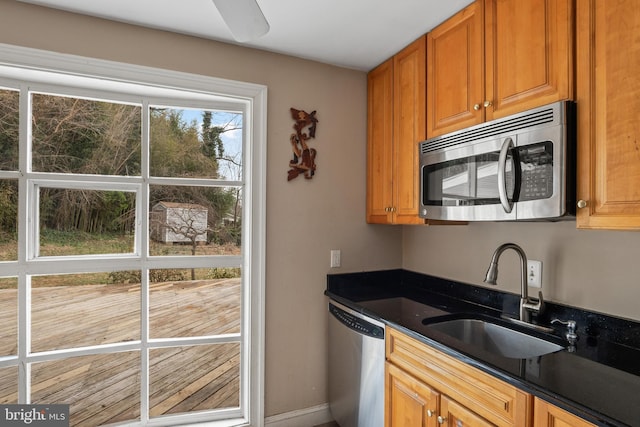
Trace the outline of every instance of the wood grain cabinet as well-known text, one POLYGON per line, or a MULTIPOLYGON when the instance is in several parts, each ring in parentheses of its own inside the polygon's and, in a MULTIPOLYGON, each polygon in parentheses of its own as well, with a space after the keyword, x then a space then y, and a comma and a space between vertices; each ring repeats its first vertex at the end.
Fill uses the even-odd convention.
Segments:
POLYGON ((574 414, 549 403, 441 352, 395 329, 388 327, 386 342, 385 388, 385 427, 434 427, 438 426, 461 427, 517 426, 522 427, 595 427, 595 425, 574 414))
POLYGON ((426 38, 423 36, 394 56, 373 70, 368 75, 367 211, 367 222, 383 224, 423 224, 426 222, 418 216, 419 196, 418 165, 418 142, 425 139, 426 67, 426 38))
POLYGON ((577 0, 577 42, 578 164, 578 197, 577 228, 610 229, 640 229, 640 12, 638 0, 577 0))
POLYGON ((427 36, 427 138, 432 137, 557 101, 574 98, 573 42, 575 33, 573 0, 478 0, 431 31, 427 36))
POLYGON ((479 370, 442 353, 392 328, 387 328, 386 356, 387 354, 385 411, 386 427, 407 427, 424 426, 433 427, 441 425, 456 427, 461 426, 483 427, 488 426, 529 426, 532 419, 532 396, 479 370))
POLYGON ((385 368, 386 380, 385 405, 387 409, 385 413, 385 427, 403 427, 407 426, 436 427, 437 415, 440 404, 440 394, 413 376, 387 361, 385 368))
POLYGON ((441 394, 413 376, 387 361, 386 366, 386 382, 387 390, 385 399, 387 408, 386 415, 385 427, 410 427, 417 426, 421 427, 454 426, 490 427, 495 425, 484 419, 449 397, 441 394))
POLYGON ((534 408, 534 427, 595 427, 595 425, 579 417, 553 405, 535 397, 534 408))

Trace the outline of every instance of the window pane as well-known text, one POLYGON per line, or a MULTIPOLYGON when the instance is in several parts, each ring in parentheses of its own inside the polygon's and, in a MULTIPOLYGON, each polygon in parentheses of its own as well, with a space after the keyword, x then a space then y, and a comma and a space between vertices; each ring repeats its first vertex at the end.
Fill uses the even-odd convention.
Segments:
POLYGON ((240 332, 241 306, 241 281, 239 268, 214 268, 210 269, 173 269, 151 270, 150 275, 150 338, 165 338, 188 337, 214 335, 240 332))
POLYGON ((150 171, 152 176, 177 177, 217 178, 240 181, 242 165, 242 133, 243 117, 241 113, 205 110, 153 107, 150 112, 151 125, 150 132, 150 171))
POLYGON ((39 209, 40 225, 40 256, 50 256, 134 253, 135 209, 135 194, 131 192, 117 191, 81 190, 50 188, 41 188, 39 209))
POLYGON ((171 186, 151 186, 150 195, 150 255, 217 255, 221 254, 234 255, 240 254, 241 232, 241 216, 242 198, 241 187, 193 187, 171 186))
POLYGON ((239 407, 239 380, 240 344, 220 344, 185 347, 154 349, 150 350, 150 416, 154 417, 166 414, 174 414, 195 411, 239 407))
POLYGON ((52 404, 63 403, 70 404, 70 425, 77 427, 93 427, 105 424, 140 419, 140 354, 136 352, 124 352, 120 353, 77 357, 51 362, 45 362, 32 365, 32 404, 52 404))
MULTIPOLYGON (((7 356, 17 355, 17 333, 18 311, 18 303, 17 278, 0 278, 0 357, 7 356)), ((0 388, 0 400, 2 393, 0 388)))
POLYGON ((0 180, 0 261, 13 261, 17 260, 17 250, 18 244, 17 240, 18 216, 18 182, 15 180, 0 180))
POLYGON ((65 275, 55 275, 32 277, 32 351, 36 352, 120 342, 136 340, 140 340, 140 272, 120 272, 65 275))
POLYGON ((140 174, 141 138, 141 107, 109 102, 33 93, 32 98, 33 170, 39 172, 51 172, 130 176, 140 174))
POLYGON ((19 92, 11 90, 0 89, 0 170, 18 170, 19 123, 19 92))
POLYGON ((13 404, 18 403, 18 366, 14 367, 10 367, 0 368, 0 404, 13 404))

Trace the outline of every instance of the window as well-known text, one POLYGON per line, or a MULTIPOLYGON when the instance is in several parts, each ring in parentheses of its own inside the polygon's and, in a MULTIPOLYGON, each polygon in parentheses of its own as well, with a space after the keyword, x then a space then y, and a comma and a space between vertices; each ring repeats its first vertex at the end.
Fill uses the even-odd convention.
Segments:
POLYGON ((216 421, 216 425, 251 425, 262 416, 262 336, 264 273, 264 132, 266 93, 265 87, 126 65, 56 55, 0 45, 0 391, 1 403, 69 403, 72 426, 94 426, 122 422, 146 426, 216 421))

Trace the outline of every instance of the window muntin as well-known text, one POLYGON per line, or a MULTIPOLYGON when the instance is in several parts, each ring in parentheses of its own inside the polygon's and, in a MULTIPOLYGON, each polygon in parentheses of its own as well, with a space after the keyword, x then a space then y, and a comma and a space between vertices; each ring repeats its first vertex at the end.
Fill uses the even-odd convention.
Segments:
MULTIPOLYGON (((155 104, 162 97, 181 100, 176 103, 161 100, 158 105, 182 105, 186 108, 242 112, 242 117, 252 117, 251 123, 243 123, 242 136, 263 140, 266 103, 266 88, 260 86, 191 76, 186 78, 179 73, 166 72, 175 80, 154 73, 148 74, 137 67, 108 65, 104 67, 86 61, 41 54, 38 58, 27 57, 25 61, 37 63, 34 69, 0 65, 0 84, 14 83, 33 76, 36 83, 16 84, 22 88, 20 107, 23 113, 31 101, 22 101, 32 88, 36 93, 51 93, 57 96, 85 99, 101 99, 108 103, 117 98, 121 102, 136 104, 142 99, 141 175, 62 174, 43 170, 32 171, 30 142, 20 147, 19 172, 0 173, 0 177, 20 178, 20 202, 18 262, 0 263, 0 276, 23 271, 18 280, 20 289, 38 274, 80 274, 121 266, 132 267, 134 260, 141 260, 148 255, 148 212, 141 207, 148 202, 147 184, 174 185, 171 177, 150 178, 148 166, 148 132, 145 128, 147 102, 143 99, 154 91, 155 104), (102 190, 129 184, 141 185, 138 222, 141 228, 136 246, 142 250, 132 254, 73 255, 69 257, 37 257, 38 220, 28 224, 37 212, 37 184, 47 188, 49 179, 66 183, 58 188, 86 188, 102 190), (75 71, 70 74, 57 71, 50 73, 45 70, 52 65, 75 71), (89 75, 104 72, 118 76, 113 80, 107 74, 95 79, 89 75), (132 74, 145 84, 127 83, 132 74), (231 93, 231 98, 209 93, 212 88, 218 93, 231 93), (180 81, 193 91, 178 89, 180 81), (160 86, 148 85, 147 78, 160 86), (111 185, 94 187, 95 182, 111 185), (113 97, 107 94, 112 89, 116 90, 113 97), (78 69, 85 70, 83 75, 77 74, 78 69)), ((77 357, 140 351, 141 367, 148 366, 148 355, 153 348, 170 348, 172 340, 186 347, 205 345, 207 341, 234 344, 239 350, 241 364, 238 368, 243 380, 239 382, 238 406, 225 407, 224 412, 208 411, 196 414, 182 413, 162 419, 178 423, 228 419, 229 426, 248 421, 260 414, 261 387, 252 387, 254 380, 261 381, 253 372, 258 360, 252 348, 261 347, 263 338, 259 332, 258 317, 246 315, 253 310, 244 304, 261 305, 262 298, 250 299, 242 292, 243 315, 241 333, 212 337, 164 339, 148 341, 144 331, 147 326, 143 316, 143 342, 147 342, 148 347, 132 342, 110 344, 106 347, 92 346, 79 349, 19 354, 17 363, 26 366, 26 375, 20 375, 19 402, 35 402, 41 395, 24 386, 24 381, 31 381, 38 366, 49 363, 65 366, 65 362, 77 357), (257 341, 252 344, 247 333, 250 328, 257 341)), ((252 161, 252 171, 262 177, 254 183, 251 174, 238 173, 237 177, 220 184, 237 186, 239 195, 246 188, 251 196, 246 206, 259 214, 247 216, 251 233, 247 233, 250 251, 242 251, 241 255, 205 257, 147 257, 141 276, 144 300, 149 270, 171 266, 185 266, 231 268, 238 265, 251 267, 249 276, 240 278, 243 287, 252 286, 254 296, 262 293, 263 281, 262 262, 264 256, 263 211, 264 199, 260 194, 264 189, 264 153, 263 144, 247 149, 243 140, 243 151, 252 161), (250 255, 255 252, 259 256, 253 262, 250 255)), ((148 390, 144 385, 149 372, 142 370, 138 397, 141 401, 139 421, 141 425, 156 424, 161 420, 150 420, 147 406, 148 390)), ((18 365, 6 358, 0 360, 0 368, 12 370, 18 365)), ((20 290, 20 308, 31 297, 20 290)), ((29 120, 22 120, 20 132, 28 132, 29 120)), ((18 63, 22 62, 22 48, 18 55, 9 54, 18 63)), ((20 317, 26 316, 25 310, 20 309, 20 317)), ((176 178, 189 180, 194 178, 182 176, 176 178)), ((228 176, 221 176, 221 181, 228 180, 228 176)))

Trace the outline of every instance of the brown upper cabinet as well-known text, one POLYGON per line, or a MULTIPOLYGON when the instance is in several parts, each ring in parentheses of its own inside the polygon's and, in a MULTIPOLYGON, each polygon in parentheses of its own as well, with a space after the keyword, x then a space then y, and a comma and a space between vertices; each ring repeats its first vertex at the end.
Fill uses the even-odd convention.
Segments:
POLYGON ((367 211, 367 222, 382 224, 423 224, 426 222, 418 216, 419 186, 418 177, 418 142, 425 139, 426 48, 426 38, 423 36, 369 73, 368 78, 367 211))
POLYGON ((640 12, 638 0, 577 0, 577 38, 578 166, 578 194, 577 227, 582 228, 607 229, 640 229, 640 12))
POLYGON ((574 99, 574 69, 573 65, 574 15, 574 0, 477 0, 430 32, 427 37, 427 138, 433 137, 560 100, 574 99))

